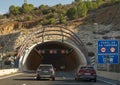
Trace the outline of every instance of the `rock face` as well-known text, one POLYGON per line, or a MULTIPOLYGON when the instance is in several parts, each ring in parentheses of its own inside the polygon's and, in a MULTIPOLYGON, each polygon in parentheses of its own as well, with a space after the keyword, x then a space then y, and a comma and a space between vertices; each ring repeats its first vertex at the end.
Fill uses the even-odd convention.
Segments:
MULTIPOLYGON (((103 64, 103 65, 98 64, 98 66, 97 63, 97 44, 98 40, 109 39, 109 40, 114 39, 115 39, 119 40, 120 43, 120 31, 119 30, 115 31, 114 31, 110 29, 114 29, 112 25, 108 25, 108 26, 97 24, 97 26, 91 25, 89 25, 79 26, 78 31, 78 33, 77 33, 82 41, 84 42, 84 44, 86 47, 89 53, 94 53, 95 59, 95 60, 94 64, 97 65, 97 66, 97 67, 101 69, 101 68, 105 70, 108 68, 107 65, 103 64), (91 29, 93 30, 90 30, 91 29)), ((120 69, 117 68, 120 68, 120 64, 116 65, 108 65, 110 66, 108 70, 110 71, 114 71, 113 70, 117 72, 120 72, 120 69)), ((119 47, 120 49, 120 45, 119 43, 119 47)), ((119 54, 120 56, 120 51, 119 54)), ((89 56, 92 57, 94 56, 89 56)), ((120 62, 120 59, 119 60, 120 62)))
POLYGON ((120 3, 118 4, 117 4, 109 6, 104 7, 97 10, 91 13, 87 19, 85 20, 89 23, 98 23, 104 25, 108 25, 112 24, 114 27, 113 31, 114 30, 120 30, 119 26, 120 28, 120 3))
POLYGON ((30 30, 23 30, 15 31, 15 30, 11 32, 13 33, 9 33, 2 35, 0 35, 0 55, 5 54, 3 55, 7 55, 8 52, 13 52, 16 51, 14 52, 18 51, 19 48, 24 40, 28 34, 29 32, 28 31, 30 30))
POLYGON ((120 31, 111 31, 112 27, 112 25, 105 26, 103 25, 96 25, 98 26, 90 25, 85 25, 83 26, 79 26, 78 30, 79 30, 77 34, 78 34, 81 40, 82 40, 89 51, 93 51, 95 54, 96 56, 97 54, 97 42, 98 40, 107 39, 116 39, 120 40, 120 31), (90 30, 91 29, 93 30, 90 30), (92 44, 89 44, 90 43, 92 44))
POLYGON ((24 28, 27 29, 31 29, 33 27, 37 26, 39 24, 38 21, 28 21, 24 22, 12 21, 7 21, 9 22, 5 22, 5 23, 0 25, 0 34, 8 34, 13 32, 17 30, 20 30, 24 28))

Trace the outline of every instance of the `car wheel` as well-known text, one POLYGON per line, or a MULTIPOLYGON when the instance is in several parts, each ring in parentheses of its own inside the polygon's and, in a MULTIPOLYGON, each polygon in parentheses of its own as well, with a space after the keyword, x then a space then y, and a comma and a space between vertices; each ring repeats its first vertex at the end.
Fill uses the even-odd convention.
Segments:
POLYGON ((96 82, 96 79, 94 79, 94 82, 96 82))
POLYGON ((74 79, 77 80, 77 78, 74 79))
POLYGON ((78 78, 75 78, 76 81, 78 81, 78 78))
POLYGON ((36 80, 40 80, 40 77, 36 77, 36 80))
POLYGON ((52 81, 55 81, 55 77, 54 78, 53 76, 52 81))

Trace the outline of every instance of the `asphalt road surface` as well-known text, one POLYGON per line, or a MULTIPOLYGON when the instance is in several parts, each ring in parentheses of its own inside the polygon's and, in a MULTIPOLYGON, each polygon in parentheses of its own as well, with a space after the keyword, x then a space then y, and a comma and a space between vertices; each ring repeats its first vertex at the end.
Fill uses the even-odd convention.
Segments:
POLYGON ((56 75, 56 80, 54 81, 48 79, 38 80, 34 79, 37 77, 35 77, 35 73, 19 73, 11 76, 3 77, 0 78, 0 85, 111 85, 109 84, 108 84, 99 80, 96 81, 98 82, 88 81, 75 81, 74 78, 74 74, 70 73, 68 73, 58 72, 56 75))

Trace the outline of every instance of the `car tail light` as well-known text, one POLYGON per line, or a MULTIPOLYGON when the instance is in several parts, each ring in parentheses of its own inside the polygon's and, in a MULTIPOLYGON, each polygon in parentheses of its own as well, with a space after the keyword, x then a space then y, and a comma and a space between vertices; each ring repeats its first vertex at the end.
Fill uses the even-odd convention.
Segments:
POLYGON ((90 71, 91 75, 96 75, 96 74, 95 70, 92 70, 90 71))
POLYGON ((78 75, 84 75, 84 70, 79 70, 78 75))
POLYGON ((50 70, 52 73, 53 69, 52 68, 48 70, 50 70))

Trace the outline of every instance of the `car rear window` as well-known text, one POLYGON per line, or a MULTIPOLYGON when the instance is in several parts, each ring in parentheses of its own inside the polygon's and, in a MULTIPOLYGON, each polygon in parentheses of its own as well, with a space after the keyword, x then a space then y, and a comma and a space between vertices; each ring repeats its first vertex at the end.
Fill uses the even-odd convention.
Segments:
POLYGON ((49 69, 53 67, 49 66, 41 66, 38 68, 43 69, 49 69))
POLYGON ((81 67, 82 70, 93 70, 95 68, 91 67, 81 67))

